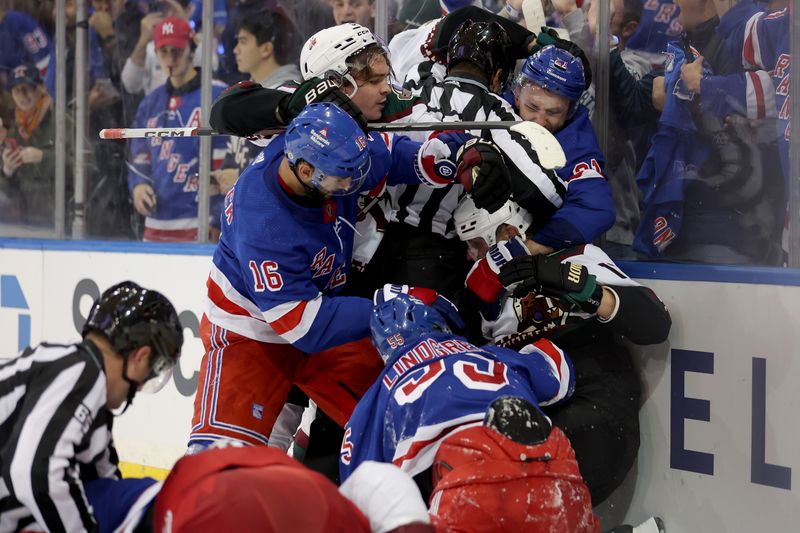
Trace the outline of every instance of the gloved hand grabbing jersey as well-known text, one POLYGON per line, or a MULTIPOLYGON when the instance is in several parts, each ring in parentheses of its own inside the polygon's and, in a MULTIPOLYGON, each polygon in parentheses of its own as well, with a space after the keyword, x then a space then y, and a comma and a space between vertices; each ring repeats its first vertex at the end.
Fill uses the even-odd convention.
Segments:
POLYGON ((366 131, 368 123, 362 112, 346 94, 342 92, 338 85, 332 81, 318 78, 312 78, 302 83, 293 93, 288 95, 281 100, 279 111, 281 117, 287 124, 300 113, 306 105, 317 102, 329 102, 335 104, 355 119, 361 128, 366 131))
POLYGON ((455 330, 463 330, 465 326, 463 320, 460 316, 456 307, 450 300, 440 294, 435 290, 427 288, 416 287, 412 287, 408 285, 390 284, 385 284, 383 288, 378 289, 374 292, 373 302, 376 306, 394 298, 400 294, 406 294, 421 301, 425 304, 437 310, 445 319, 450 327, 455 330))
POLYGON ((490 247, 485 257, 475 263, 467 276, 466 284, 469 289, 484 302, 490 304, 496 302, 504 287, 498 279, 498 275, 502 267, 514 258, 526 256, 530 253, 521 237, 517 236, 511 239, 500 241, 490 247))
POLYGON ((458 151, 456 158, 457 170, 457 179, 471 195, 476 207, 481 208, 493 213, 500 209, 510 197, 512 190, 510 173, 503 159, 502 153, 498 147, 491 141, 479 138, 472 138, 462 145, 458 151))
POLYGON ((556 256, 536 255, 516 258, 507 262, 500 268, 499 277, 500 281, 514 296, 519 296, 533 292, 557 298, 562 301, 577 305, 584 311, 588 313, 595 313, 600 305, 603 293, 602 286, 597 284, 595 276, 589 273, 586 267, 577 263, 568 262, 562 263, 556 256))
POLYGON ((512 190, 510 173, 503 159, 502 153, 492 141, 476 138, 459 131, 443 131, 421 145, 419 161, 419 172, 425 181, 436 188, 452 183, 455 178, 471 196, 476 206, 492 213, 502 207, 511 195, 512 190))

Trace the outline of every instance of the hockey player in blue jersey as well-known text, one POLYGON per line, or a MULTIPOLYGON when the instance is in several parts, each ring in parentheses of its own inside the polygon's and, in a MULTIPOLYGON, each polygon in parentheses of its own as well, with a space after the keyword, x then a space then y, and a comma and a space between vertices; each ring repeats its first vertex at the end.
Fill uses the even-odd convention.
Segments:
MULTIPOLYGON (((198 228, 197 211, 199 156, 199 141, 195 138, 163 138, 155 136, 131 141, 131 160, 129 164, 128 184, 136 211, 145 217, 143 238, 147 241, 196 241, 198 228)), ((187 22, 179 17, 167 17, 154 28, 154 41, 157 54, 163 70, 168 73, 167 82, 154 90, 143 99, 138 107, 134 127, 200 127, 201 76, 192 64, 193 47, 191 30, 187 22)), ((227 144, 222 136, 212 140, 212 156, 215 168, 221 164, 227 144)), ((212 227, 216 226, 222 195, 214 195, 212 199, 212 227)), ((216 98, 224 89, 224 84, 215 81, 212 85, 212 96, 216 98)))
POLYGON ((482 423, 489 405, 500 396, 517 396, 537 405, 551 405, 568 398, 574 387, 571 361, 561 349, 546 340, 531 345, 517 352, 493 346, 476 347, 453 333, 445 319, 434 309, 408 294, 407 285, 388 285, 376 293, 375 305, 370 322, 372 339, 386 365, 380 377, 360 401, 346 427, 341 456, 340 468, 342 481, 364 460, 392 462, 414 477, 430 468, 437 448, 444 436, 482 423))
POLYGON ((569 442, 535 406, 559 404, 571 395, 574 385, 571 362, 563 351, 544 338, 517 351, 488 345, 480 348, 453 334, 446 317, 409 294, 406 286, 390 285, 377 292, 370 322, 372 340, 387 366, 356 407, 346 427, 340 455, 340 474, 343 481, 364 461, 392 462, 414 478, 430 501, 433 524, 442 530, 458 530, 471 520, 470 530, 513 530, 529 516, 535 531, 596 531, 597 525, 592 515, 588 491, 579 476, 569 442), (547 509, 545 491, 560 491, 565 503, 547 509))
MULTIPOLYGON (((593 241, 596 219, 586 216, 586 211, 599 212, 604 209, 613 212, 610 190, 604 176, 605 161, 597 141, 587 108, 577 102, 585 90, 591 83, 591 73, 583 62, 576 46, 569 43, 573 51, 564 49, 554 44, 547 45, 531 55, 525 62, 513 85, 514 103, 522 119, 532 121, 544 127, 553 134, 562 146, 567 159, 566 165, 555 172, 566 185, 566 199, 563 206, 554 214, 549 225, 550 232, 569 235, 569 239, 562 239, 558 242, 569 242, 573 244, 593 241)), ((539 235, 534 237, 539 253, 553 252, 554 247, 539 242, 553 243, 552 235, 539 235)))
MULTIPOLYGON (((462 173, 479 175, 475 188, 490 187, 493 179, 508 179, 498 167, 488 177, 468 166, 458 169, 451 160, 438 156, 455 153, 447 143, 454 146, 462 136, 449 133, 421 144, 397 135, 388 148, 382 136, 365 134, 353 118, 332 103, 309 104, 289 125, 285 134, 274 139, 240 177, 235 186, 227 193, 221 218, 222 233, 208 280, 208 298, 200 332, 207 350, 202 363, 190 444, 197 447, 224 436, 252 444, 267 444, 275 420, 294 382, 342 427, 358 399, 380 373, 381 363, 368 339, 371 300, 363 298, 337 296, 347 280, 352 257, 359 191, 369 190, 388 176, 389 183, 422 183, 438 187, 462 173), (431 153, 431 166, 423 165, 431 153)), ((429 292, 431 303, 438 299, 434 291, 429 292)), ((438 298, 445 309, 448 303, 438 298)))

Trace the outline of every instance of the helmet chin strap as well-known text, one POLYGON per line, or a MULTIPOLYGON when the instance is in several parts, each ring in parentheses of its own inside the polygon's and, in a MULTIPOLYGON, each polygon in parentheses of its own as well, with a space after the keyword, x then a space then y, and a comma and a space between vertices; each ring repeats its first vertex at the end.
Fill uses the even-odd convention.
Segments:
POLYGON ((317 188, 304 182, 299 175, 297 171, 297 167, 294 163, 289 163, 289 166, 293 173, 295 177, 306 192, 308 198, 314 201, 318 201, 322 202, 326 199, 325 195, 317 188))
POLYGON ((125 413, 132 404, 135 395, 137 391, 140 384, 128 377, 127 372, 127 368, 128 358, 125 356, 123 364, 123 371, 122 376, 124 380, 128 382, 129 386, 129 390, 127 396, 125 405, 121 412, 112 412, 112 415, 116 417, 121 415, 125 413))

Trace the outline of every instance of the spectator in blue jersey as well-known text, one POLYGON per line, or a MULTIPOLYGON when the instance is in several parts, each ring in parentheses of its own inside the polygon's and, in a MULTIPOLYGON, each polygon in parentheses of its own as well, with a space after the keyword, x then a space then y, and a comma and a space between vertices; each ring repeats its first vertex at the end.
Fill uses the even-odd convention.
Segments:
POLYGON ((599 532, 599 523, 592 513, 589 492, 579 473, 574 453, 565 435, 538 408, 567 401, 574 389, 573 365, 566 353, 549 341, 542 338, 516 351, 489 345, 480 348, 453 334, 447 318, 415 297, 407 286, 388 286, 376 294, 376 304, 370 319, 371 337, 386 367, 358 404, 345 429, 340 456, 341 478, 346 481, 355 469, 366 461, 392 462, 415 479, 429 502, 434 528, 444 531, 528 531, 599 532), (550 500, 552 494, 558 494, 557 504, 550 500))
POLYGON ((183 341, 182 328, 173 305, 160 293, 127 281, 110 287, 94 302, 82 330, 82 341, 74 344, 44 344, 24 350, 18 357, 0 363, 0 476, 0 493, 2 497, 0 531, 99 531, 94 511, 88 501, 84 484, 97 479, 119 479, 118 460, 112 437, 113 410, 130 406, 137 392, 157 392, 170 380, 172 369, 179 357, 183 341))
MULTIPOLYGON (((143 239, 147 241, 196 241, 198 228, 198 202, 199 142, 197 138, 163 138, 132 139, 128 179, 128 184, 136 211, 145 217, 143 239)), ((146 96, 139 105, 134 127, 200 127, 200 74, 192 63, 194 49, 191 30, 187 21, 180 17, 169 17, 157 24, 154 30, 155 47, 162 68, 168 75, 167 82, 146 96)), ((224 154, 225 138, 217 137, 212 142, 213 166, 218 167, 224 154)), ((212 195, 212 239, 216 241, 221 195, 212 195)), ((212 97, 218 96, 224 89, 222 82, 214 81, 212 85, 212 97)))
MULTIPOLYGON (((334 421, 343 427, 358 399, 380 373, 381 363, 368 339, 371 301, 365 298, 339 296, 350 274, 358 206, 358 192, 370 190, 387 178, 390 183, 416 183, 439 188, 459 175, 476 176, 475 190, 496 189, 509 180, 506 168, 478 169, 468 146, 462 150, 461 160, 454 155, 464 136, 447 133, 421 144, 400 136, 392 137, 388 148, 383 136, 365 134, 354 119, 337 106, 328 102, 308 104, 289 124, 285 134, 276 137, 244 172, 226 196, 221 220, 222 232, 209 275, 206 310, 201 323, 201 334, 206 350, 201 366, 189 448, 201 448, 218 439, 229 438, 256 445, 270 444, 272 428, 293 383, 299 387, 334 421)), ((429 289, 424 296, 444 309, 452 309, 450 303, 429 289)), ((386 61, 374 63, 375 75, 387 78, 389 67, 386 61)), ((295 95, 305 103, 304 94, 295 95)))
MULTIPOLYGON (((262 10, 242 19, 238 32, 234 52, 239 72, 248 74, 251 80, 266 88, 273 89, 300 79, 301 75, 297 63, 297 53, 300 48, 299 36, 293 23, 281 8, 270 10, 262 10)), ((226 194, 238 176, 263 148, 242 137, 231 136, 228 141, 227 151, 222 166, 213 174, 222 194, 226 194)))
POLYGON ((7 85, 8 75, 12 68, 22 63, 34 63, 43 74, 50 59, 51 44, 47 34, 38 22, 28 15, 20 12, 7 10, 0 5, 0 85, 7 85))
MULTIPOLYGON (((651 92, 644 84, 631 83, 630 90, 614 94, 612 106, 619 105, 630 120, 658 120, 658 130, 636 179, 642 196, 642 216, 633 241, 633 249, 647 257, 689 262, 780 265, 785 261, 781 241, 785 216, 786 194, 782 180, 781 158, 775 135, 760 136, 746 120, 726 120, 714 106, 697 108, 697 95, 689 92, 680 77, 684 65, 702 59, 703 76, 736 76, 741 84, 729 82, 723 86, 739 99, 745 91, 741 47, 736 53, 726 41, 734 33, 742 44, 747 15, 732 9, 720 19, 713 0, 681 1, 680 21, 685 29, 680 43, 670 43, 668 50, 669 62, 660 83, 653 83, 651 92), (663 104, 659 113, 651 103, 651 96, 660 85, 663 104)), ((767 76, 756 76, 749 80, 774 86, 767 76)), ((768 45, 770 56, 781 38, 788 42, 784 35, 768 45)))
POLYGON ((680 19, 680 13, 682 6, 680 0, 642 0, 643 8, 636 31, 627 42, 627 46, 649 58, 652 66, 657 67, 663 66, 665 61, 664 52, 668 43, 678 38, 685 27, 680 19))

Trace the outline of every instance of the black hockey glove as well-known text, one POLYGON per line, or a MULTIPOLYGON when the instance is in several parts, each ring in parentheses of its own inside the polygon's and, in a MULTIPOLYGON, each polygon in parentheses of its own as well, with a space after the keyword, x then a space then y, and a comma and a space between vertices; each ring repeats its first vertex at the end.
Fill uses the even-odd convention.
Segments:
POLYGON ((279 111, 282 118, 287 124, 301 112, 306 105, 318 102, 329 102, 335 104, 355 119, 361 128, 366 132, 367 121, 362 112, 352 101, 349 97, 342 92, 337 84, 332 81, 313 78, 302 83, 291 95, 287 95, 281 102, 279 111))
POLYGON ((537 293, 557 298, 562 301, 576 305, 588 313, 595 313, 600 305, 602 297, 602 286, 597 284, 596 277, 588 272, 585 266, 570 262, 561 263, 558 257, 542 255, 520 257, 513 259, 501 267, 498 280, 516 296, 521 296, 531 292, 537 293))
POLYGON ((481 208, 493 213, 500 209, 511 196, 511 177, 500 150, 493 142, 485 139, 474 138, 467 141, 458 151, 456 158, 457 169, 456 174, 458 180, 471 195, 476 207, 481 208))

